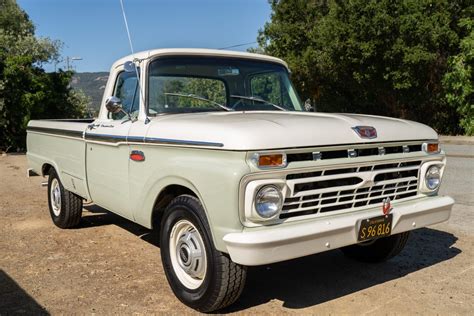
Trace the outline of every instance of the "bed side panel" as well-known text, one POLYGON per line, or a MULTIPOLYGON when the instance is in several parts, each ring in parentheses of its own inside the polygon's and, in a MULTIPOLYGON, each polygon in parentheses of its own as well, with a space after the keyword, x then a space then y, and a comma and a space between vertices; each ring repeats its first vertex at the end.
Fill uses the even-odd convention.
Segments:
POLYGON ((66 189, 88 199, 89 198, 86 179, 85 168, 85 144, 82 135, 88 124, 81 122, 66 122, 48 121, 30 121, 27 133, 27 156, 29 167, 33 169, 37 174, 42 174, 42 166, 45 164, 51 164, 56 169, 63 185, 66 189))

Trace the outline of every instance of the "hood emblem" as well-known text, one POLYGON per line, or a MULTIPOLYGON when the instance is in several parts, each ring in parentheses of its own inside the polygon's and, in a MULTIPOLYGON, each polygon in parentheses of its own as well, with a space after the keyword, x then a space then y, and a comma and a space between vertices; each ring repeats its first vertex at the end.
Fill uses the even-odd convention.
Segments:
POLYGON ((359 137, 367 139, 372 139, 377 137, 377 132, 375 128, 371 126, 356 126, 351 128, 359 135, 359 137))

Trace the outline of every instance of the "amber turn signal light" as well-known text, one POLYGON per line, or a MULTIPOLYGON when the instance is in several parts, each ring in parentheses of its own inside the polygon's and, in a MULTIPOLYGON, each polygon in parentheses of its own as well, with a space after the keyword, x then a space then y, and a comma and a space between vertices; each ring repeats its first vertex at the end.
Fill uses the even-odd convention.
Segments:
POLYGON ((432 154, 439 153, 440 151, 439 144, 437 143, 425 143, 424 145, 424 149, 426 153, 432 154))
POLYGON ((286 166, 286 155, 281 153, 277 154, 262 154, 258 155, 258 166, 261 167, 265 168, 278 167, 282 167, 286 166))

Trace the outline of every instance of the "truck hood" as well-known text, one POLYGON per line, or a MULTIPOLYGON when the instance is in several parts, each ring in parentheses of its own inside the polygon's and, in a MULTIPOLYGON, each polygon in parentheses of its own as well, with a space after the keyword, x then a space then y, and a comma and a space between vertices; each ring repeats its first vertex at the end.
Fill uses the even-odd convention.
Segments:
POLYGON ((439 138, 434 130, 427 126, 416 122, 392 118, 376 116, 355 114, 335 114, 323 113, 258 111, 260 112, 222 112, 183 114, 165 115, 153 118, 148 129, 146 137, 150 138, 175 141, 203 146, 207 144, 211 146, 229 150, 253 150, 276 149, 303 147, 312 147, 330 145, 370 143, 416 140, 431 140, 439 138), (356 126, 373 126, 377 131, 377 137, 373 139, 363 139, 352 128, 356 126))

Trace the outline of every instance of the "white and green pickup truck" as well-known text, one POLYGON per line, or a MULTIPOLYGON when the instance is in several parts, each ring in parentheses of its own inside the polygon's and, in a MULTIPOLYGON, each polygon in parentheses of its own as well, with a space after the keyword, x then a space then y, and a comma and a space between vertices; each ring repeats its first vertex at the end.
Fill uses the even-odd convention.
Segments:
POLYGON ((236 301, 244 287, 247 266, 263 265, 339 248, 349 257, 368 262, 387 260, 399 253, 407 242, 409 231, 448 220, 454 200, 449 197, 437 195, 446 162, 434 129, 415 122, 378 116, 308 112, 291 84, 286 63, 279 59, 263 55, 217 50, 191 49, 160 49, 135 54, 119 60, 112 66, 98 118, 94 120, 38 120, 29 122, 27 141, 30 172, 47 176, 49 209, 53 222, 62 229, 80 225, 83 200, 87 200, 148 228, 159 230, 162 262, 172 290, 182 302, 197 310, 207 312, 222 308, 236 301))

